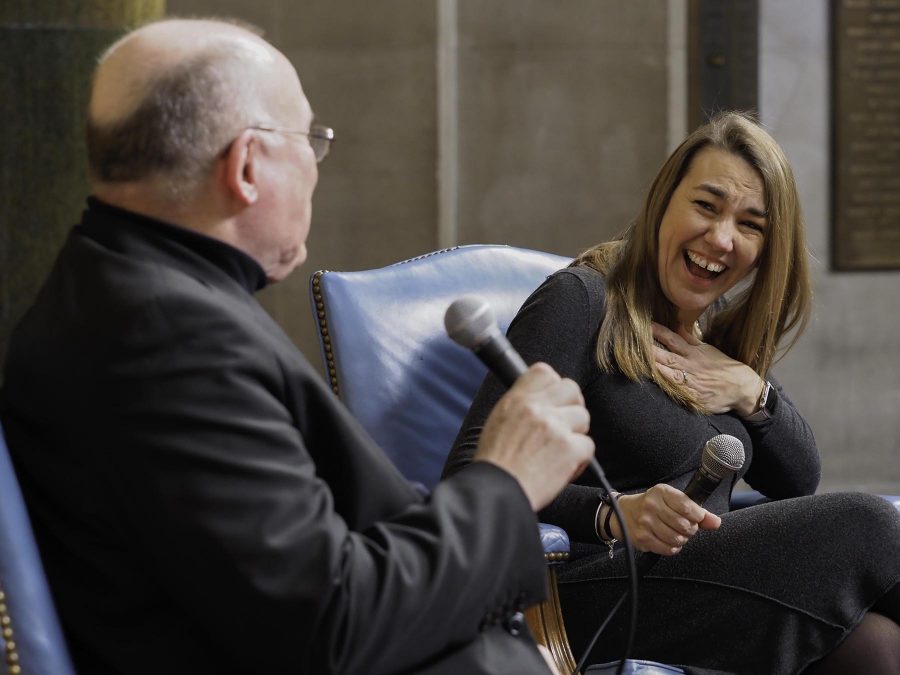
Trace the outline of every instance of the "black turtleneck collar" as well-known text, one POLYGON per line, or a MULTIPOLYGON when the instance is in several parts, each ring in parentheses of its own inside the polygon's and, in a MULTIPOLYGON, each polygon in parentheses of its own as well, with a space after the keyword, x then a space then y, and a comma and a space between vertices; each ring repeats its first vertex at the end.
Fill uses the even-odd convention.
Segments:
POLYGON ((182 245, 216 265, 234 279, 251 294, 263 288, 267 284, 264 270, 253 258, 242 251, 222 241, 202 234, 198 232, 113 206, 93 197, 88 197, 87 201, 88 207, 78 228, 86 235, 102 241, 109 228, 134 227, 151 229, 182 245))

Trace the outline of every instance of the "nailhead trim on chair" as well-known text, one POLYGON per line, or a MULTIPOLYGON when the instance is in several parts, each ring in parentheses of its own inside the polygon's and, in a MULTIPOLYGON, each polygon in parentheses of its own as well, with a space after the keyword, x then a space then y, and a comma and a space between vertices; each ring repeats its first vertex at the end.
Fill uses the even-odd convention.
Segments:
POLYGON ((568 560, 570 556, 569 552, 548 552, 544 554, 546 562, 560 562, 568 560))
POLYGON ((7 671, 8 675, 21 675, 21 668, 19 664, 19 657, 16 648, 16 644, 13 639, 14 635, 11 618, 7 610, 6 597, 0 586, 0 626, 5 647, 7 671))
POLYGON ((339 396, 339 391, 336 374, 336 370, 331 341, 328 328, 324 304, 320 287, 320 280, 323 275, 328 273, 329 270, 322 270, 314 273, 312 282, 313 286, 313 296, 315 304, 315 311, 320 327, 320 332, 325 353, 330 384, 335 395, 339 396))

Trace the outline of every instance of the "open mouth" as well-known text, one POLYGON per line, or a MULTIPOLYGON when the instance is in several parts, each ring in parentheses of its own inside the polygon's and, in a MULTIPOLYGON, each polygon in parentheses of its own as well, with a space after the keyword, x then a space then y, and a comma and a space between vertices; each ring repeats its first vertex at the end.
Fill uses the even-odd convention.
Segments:
POLYGON ((690 273, 698 277, 706 279, 714 279, 727 269, 725 265, 708 260, 689 250, 686 250, 683 255, 687 267, 690 273))

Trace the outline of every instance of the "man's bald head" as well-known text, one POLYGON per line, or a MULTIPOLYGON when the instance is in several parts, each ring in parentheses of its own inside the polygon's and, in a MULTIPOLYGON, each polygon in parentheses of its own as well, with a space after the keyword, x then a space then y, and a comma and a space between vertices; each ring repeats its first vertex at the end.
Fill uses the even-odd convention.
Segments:
POLYGON ((220 21, 175 19, 146 25, 125 36, 104 53, 95 72, 89 107, 87 136, 90 171, 95 187, 151 180, 167 199, 179 200, 190 196, 212 170, 219 155, 243 127, 271 120, 278 115, 278 92, 285 77, 296 77, 287 59, 257 35, 246 28, 220 21))

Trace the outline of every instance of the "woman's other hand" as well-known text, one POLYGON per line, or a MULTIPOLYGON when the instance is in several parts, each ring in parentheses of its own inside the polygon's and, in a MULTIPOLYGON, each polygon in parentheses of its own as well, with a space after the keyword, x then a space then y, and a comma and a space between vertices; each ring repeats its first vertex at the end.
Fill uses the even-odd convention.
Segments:
POLYGON ((652 328, 654 339, 665 347, 654 346, 654 354, 657 366, 663 374, 678 383, 683 383, 694 392, 698 400, 713 414, 723 413, 733 410, 744 418, 755 412, 765 382, 752 368, 727 356, 713 346, 705 343, 682 326, 677 333, 653 321, 652 328))
MULTIPOLYGON (((639 551, 648 551, 666 556, 677 554, 688 540, 700 529, 715 530, 721 525, 721 518, 698 505, 683 492, 667 484, 658 484, 643 493, 619 496, 618 502, 623 514, 632 543, 639 551)), ((613 535, 621 540, 622 531, 617 518, 612 518, 610 525, 613 535)))

